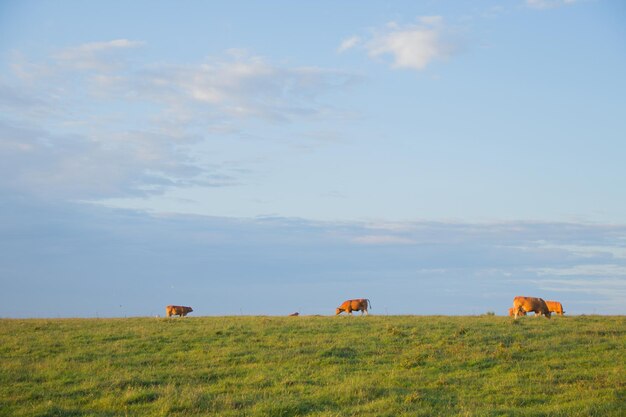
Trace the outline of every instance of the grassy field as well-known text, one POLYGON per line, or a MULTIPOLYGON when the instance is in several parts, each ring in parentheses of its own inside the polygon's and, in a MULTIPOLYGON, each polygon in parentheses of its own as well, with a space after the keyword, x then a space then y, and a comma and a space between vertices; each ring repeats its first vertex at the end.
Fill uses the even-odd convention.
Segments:
POLYGON ((487 315, 474 317, 382 316, 356 317, 218 317, 98 319, 66 319, 0 320, 0 416, 433 416, 626 416, 626 317, 592 316, 512 319, 487 315))

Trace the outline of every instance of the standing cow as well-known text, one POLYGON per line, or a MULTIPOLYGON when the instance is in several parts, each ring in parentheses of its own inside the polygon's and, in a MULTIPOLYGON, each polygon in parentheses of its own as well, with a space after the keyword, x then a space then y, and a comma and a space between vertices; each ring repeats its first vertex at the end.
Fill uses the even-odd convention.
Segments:
POLYGON ((555 313, 561 316, 564 314, 564 311, 561 303, 557 301, 550 301, 546 300, 545 302, 548 308, 551 313, 555 313))
POLYGON ((194 310, 190 307, 186 306, 181 306, 169 305, 167 306, 166 307, 166 315, 167 317, 176 316, 183 317, 194 310))
POLYGON ((352 311, 361 311, 361 315, 365 314, 369 314, 368 311, 368 305, 371 309, 371 304, 369 299, 354 299, 350 300, 345 300, 336 310, 336 316, 345 311, 352 316, 352 311))
POLYGON ((518 315, 522 315, 521 312, 534 312, 536 316, 543 315, 549 319, 551 315, 550 311, 545 301, 540 298, 532 297, 516 296, 513 301, 514 316, 516 320, 518 315))

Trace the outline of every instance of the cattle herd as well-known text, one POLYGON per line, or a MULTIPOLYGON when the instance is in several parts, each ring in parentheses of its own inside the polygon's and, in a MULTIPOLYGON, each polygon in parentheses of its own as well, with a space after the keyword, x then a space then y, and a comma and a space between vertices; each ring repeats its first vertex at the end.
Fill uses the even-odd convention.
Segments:
MULTIPOLYGON (((511 317, 525 316, 529 312, 534 312, 537 317, 542 315, 547 318, 551 318, 551 313, 555 313, 559 315, 563 315, 564 311, 561 303, 556 301, 547 301, 541 298, 520 296, 516 296, 513 301, 513 307, 509 308, 508 312, 511 317)), ((335 315, 345 312, 351 316, 353 311, 361 311, 361 315, 365 314, 368 315, 368 308, 372 307, 369 299, 352 299, 344 301, 335 311, 335 315)), ((176 316, 183 317, 194 310, 190 307, 186 306, 167 305, 166 308, 166 317, 176 316)), ((299 316, 298 311, 288 316, 299 316)))
POLYGON ((544 315, 547 319, 551 317, 551 313, 555 313, 559 315, 563 315, 564 311, 561 303, 557 301, 546 301, 541 298, 532 297, 516 296, 513 301, 513 307, 509 309, 509 316, 513 316, 516 320, 519 315, 525 315, 529 312, 534 312, 536 316, 544 315))

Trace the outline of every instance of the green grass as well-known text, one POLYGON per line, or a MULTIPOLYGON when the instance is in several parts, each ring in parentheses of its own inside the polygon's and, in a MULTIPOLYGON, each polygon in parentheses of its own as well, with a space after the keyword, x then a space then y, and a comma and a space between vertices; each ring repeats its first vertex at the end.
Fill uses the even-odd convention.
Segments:
POLYGON ((626 317, 592 316, 512 319, 487 315, 476 317, 380 316, 358 317, 206 317, 173 318, 0 320, 0 416, 430 416, 439 415, 476 416, 624 416, 626 412, 626 317))

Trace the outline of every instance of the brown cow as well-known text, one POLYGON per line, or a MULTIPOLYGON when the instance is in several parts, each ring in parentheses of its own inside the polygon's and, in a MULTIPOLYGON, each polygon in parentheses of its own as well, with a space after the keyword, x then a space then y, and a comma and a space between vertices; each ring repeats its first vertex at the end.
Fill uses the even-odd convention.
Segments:
POLYGON ((516 320, 518 315, 521 315, 521 311, 530 312, 534 312, 536 316, 543 315, 547 318, 550 318, 551 313, 543 299, 534 297, 530 297, 516 296, 513 301, 514 316, 516 320))
POLYGON ((368 305, 371 309, 371 304, 369 299, 355 299, 349 300, 343 302, 336 310, 336 315, 338 315, 342 312, 346 312, 352 316, 352 311, 361 311, 361 315, 365 314, 369 314, 368 311, 368 305))
POLYGON ((194 310, 191 307, 183 306, 168 305, 167 307, 166 305, 166 316, 169 317, 177 315, 180 317, 183 317, 194 310))
MULTIPOLYGON (((512 307, 508 309, 509 317, 513 317, 515 314, 515 309, 512 307)), ((520 310, 519 313, 519 315, 526 316, 526 311, 522 310, 520 310)))
POLYGON ((551 313, 555 313, 562 316, 564 313, 563 308, 561 303, 557 301, 550 301, 546 300, 545 302, 548 308, 551 313))

